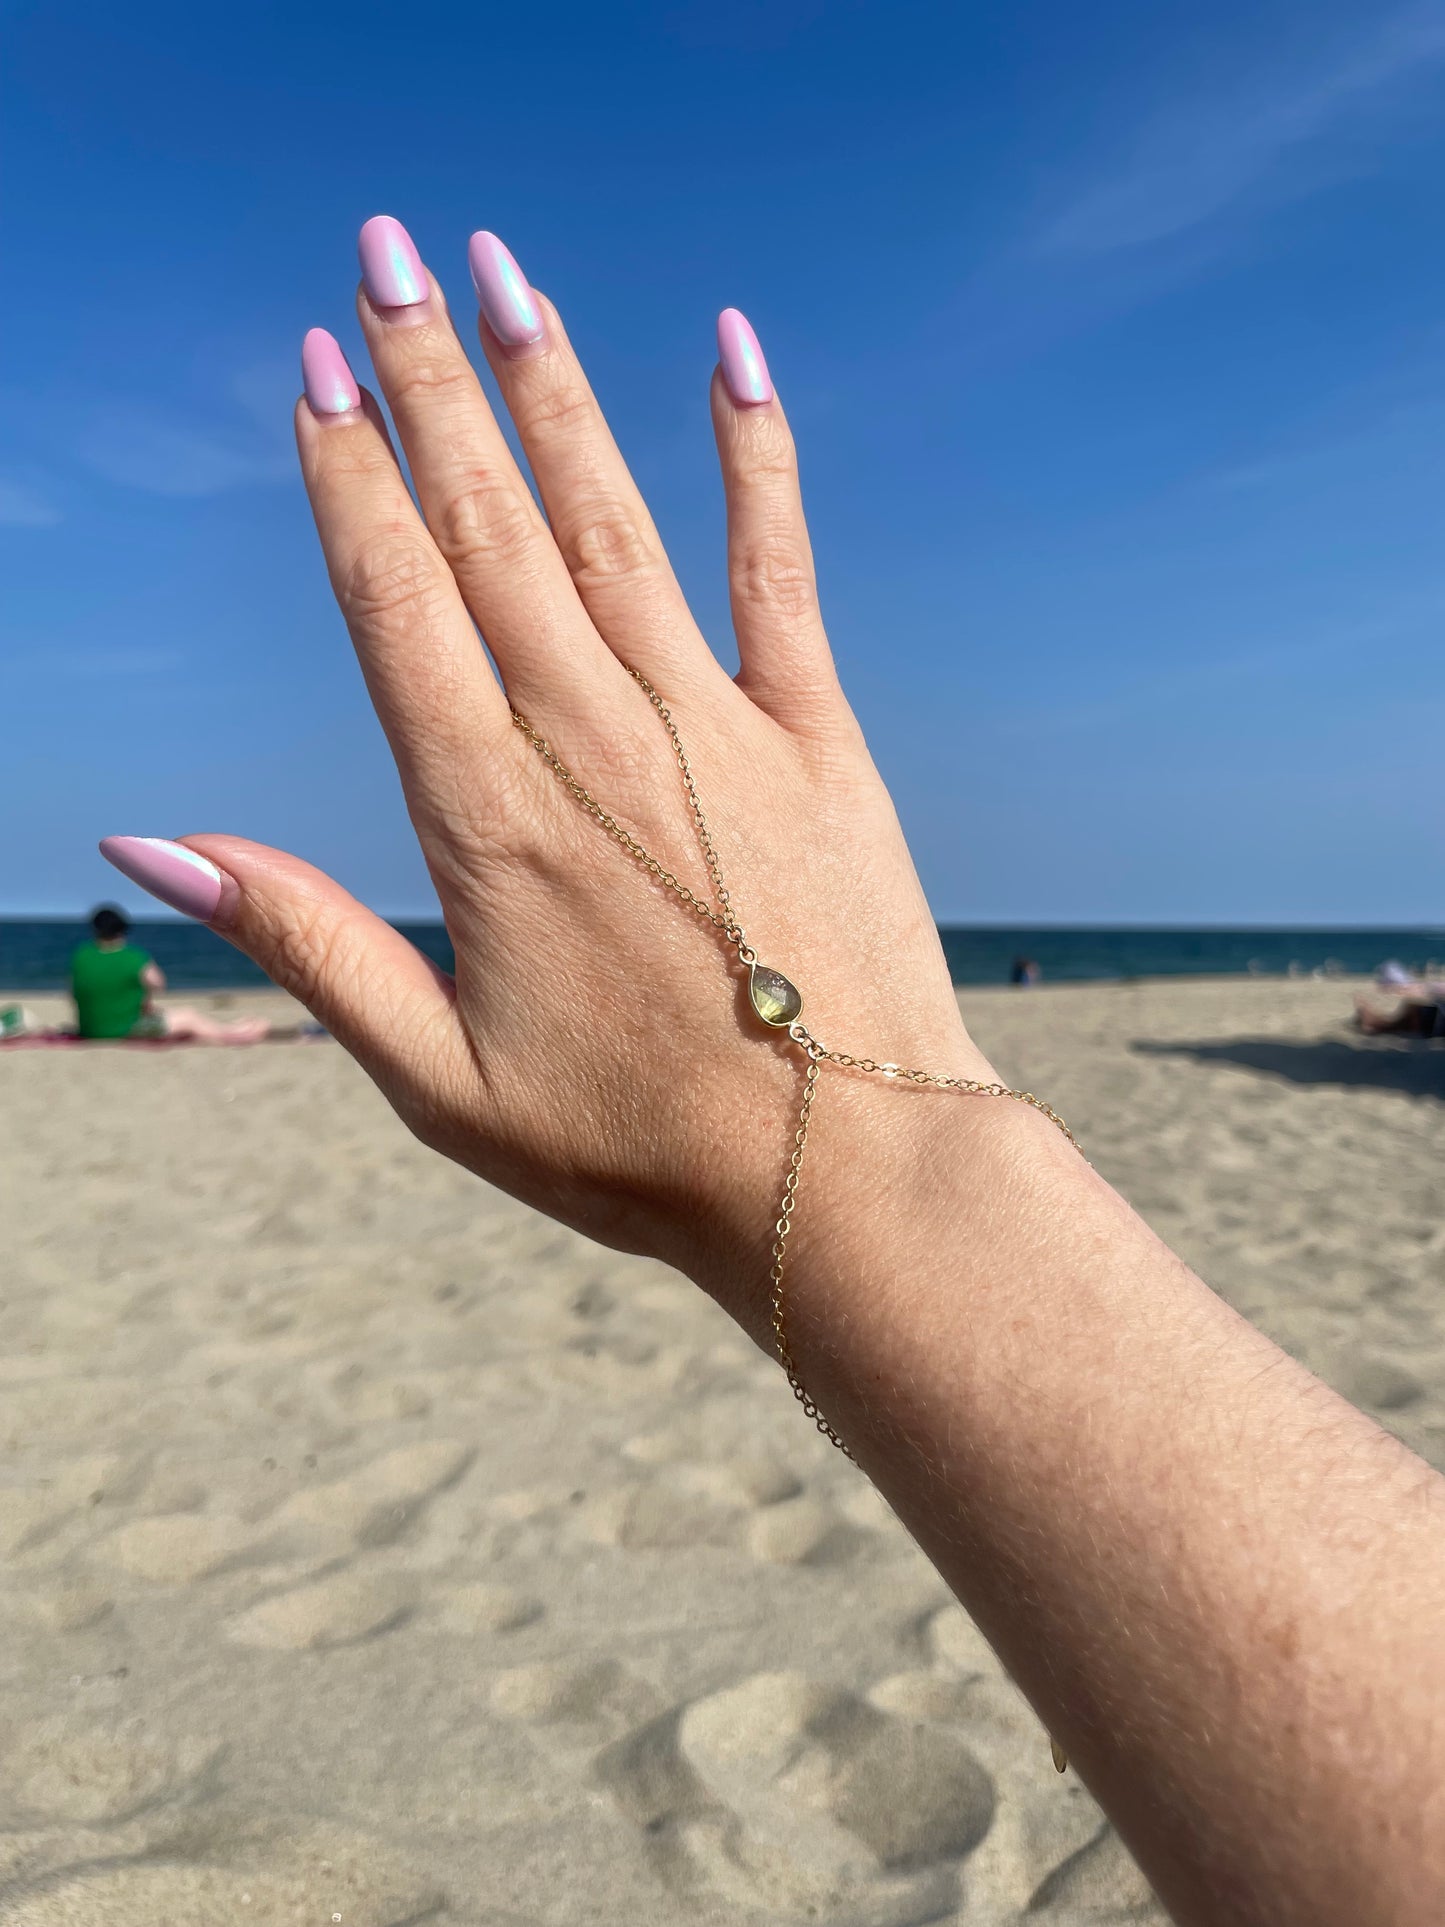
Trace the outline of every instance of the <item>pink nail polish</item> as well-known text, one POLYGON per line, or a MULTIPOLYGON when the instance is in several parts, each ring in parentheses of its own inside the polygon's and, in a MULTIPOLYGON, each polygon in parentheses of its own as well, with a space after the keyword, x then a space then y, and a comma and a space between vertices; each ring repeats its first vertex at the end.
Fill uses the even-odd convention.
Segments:
POLYGON ((413 307, 426 301, 430 290, 421 259, 411 238, 400 222, 386 214, 368 219, 359 231, 358 248, 362 276, 367 294, 374 305, 383 309, 413 307))
POLYGON ((718 351, 724 381, 734 402, 742 406, 760 405, 774 400, 774 392, 766 362, 755 332, 745 317, 736 309, 728 308, 719 315, 717 326, 718 351))
POLYGON ((505 347, 518 348, 541 341, 545 327, 535 296, 510 251, 493 233, 481 231, 473 234, 469 243, 469 264, 481 311, 491 331, 505 347))
POLYGON ((307 401, 313 413, 321 417, 332 417, 355 412, 360 407, 360 392, 343 352, 334 337, 323 329, 313 328, 304 337, 301 354, 304 388, 307 401))
POLYGON ((112 836, 104 838, 99 846, 102 855, 126 877, 175 910, 207 922, 215 912, 221 894, 222 872, 212 863, 198 853, 171 840, 152 837, 112 836))

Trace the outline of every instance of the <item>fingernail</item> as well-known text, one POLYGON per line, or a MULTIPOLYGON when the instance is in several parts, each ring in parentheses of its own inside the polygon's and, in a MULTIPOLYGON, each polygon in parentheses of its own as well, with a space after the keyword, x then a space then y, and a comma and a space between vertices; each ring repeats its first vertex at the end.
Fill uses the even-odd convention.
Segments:
POLYGON ((373 304, 381 308, 405 308, 417 306, 427 300, 430 290, 421 259, 411 238, 400 222, 386 214, 368 219, 359 231, 358 248, 361 270, 366 292, 373 304))
POLYGON ((111 836, 100 841, 100 853, 126 877, 175 910, 202 921, 209 921, 218 906, 223 880, 219 868, 198 853, 171 840, 153 837, 111 836))
POLYGON ((469 243, 469 264, 482 314, 493 333, 504 346, 517 348, 541 341, 544 331, 542 316, 534 295, 512 254, 493 233, 481 231, 473 234, 469 243))
POLYGON ((323 417, 338 416, 353 412, 360 407, 360 392, 343 352, 334 337, 322 328, 312 328, 304 337, 301 354, 304 389, 307 401, 314 414, 323 417))
POLYGON ((718 350, 724 381, 734 402, 743 406, 764 404, 774 399, 774 390, 763 353, 754 330, 740 311, 729 307, 719 315, 717 327, 718 350))

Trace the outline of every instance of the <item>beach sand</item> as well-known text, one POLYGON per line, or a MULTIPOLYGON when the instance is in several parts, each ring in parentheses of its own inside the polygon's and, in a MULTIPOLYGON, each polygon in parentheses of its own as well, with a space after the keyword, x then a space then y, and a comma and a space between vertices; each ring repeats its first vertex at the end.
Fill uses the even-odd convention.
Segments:
MULTIPOLYGON (((327 1043, 252 1050, 0 1052, 0 1705, 0 1918, 10 1927, 553 1926, 695 1922, 730 1927, 1146 1922, 1164 1917, 1076 1777, 1056 1778, 1042 1731, 936 1576, 858 1472, 809 1430, 776 1369, 686 1282, 562 1231, 418 1147, 339 1048, 327 1043)), ((1096 1163, 1227 1299, 1436 1464, 1445 1464, 1445 1233, 1438 1205, 1445 1138, 1445 1047, 1365 1041, 1345 1031, 1350 985, 1231 980, 962 993, 968 1021, 1003 1072, 1057 1104, 1096 1163)), ((231 1013, 286 1005, 248 994, 223 1001, 231 1013)))

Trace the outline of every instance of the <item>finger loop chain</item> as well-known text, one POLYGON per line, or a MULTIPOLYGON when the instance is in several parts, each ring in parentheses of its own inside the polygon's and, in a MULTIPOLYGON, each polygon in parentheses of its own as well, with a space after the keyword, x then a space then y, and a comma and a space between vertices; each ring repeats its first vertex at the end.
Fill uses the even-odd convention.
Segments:
MULTIPOLYGON (((825 1047, 801 1022, 802 996, 787 977, 761 965, 734 910, 692 770, 673 717, 658 692, 639 671, 629 670, 667 730, 694 831, 711 884, 712 900, 703 899, 646 849, 639 839, 597 801, 525 715, 513 709, 513 722, 563 787, 619 846, 651 877, 721 935, 748 973, 752 1008, 766 1025, 783 1031, 803 1053, 805 1066, 802 1098, 774 1230, 769 1279, 771 1323, 777 1356, 795 1398, 819 1432, 852 1461, 855 1455, 821 1411, 801 1379, 791 1348, 785 1286, 788 1247, 822 1064, 870 1076, 969 1095, 1012 1099, 1041 1113, 1077 1148, 1077 1139, 1060 1115, 1036 1095, 1003 1085, 886 1063, 825 1047)), ((1055 1765, 1061 1773, 1067 1762, 1057 1741, 1050 1741, 1055 1765)))

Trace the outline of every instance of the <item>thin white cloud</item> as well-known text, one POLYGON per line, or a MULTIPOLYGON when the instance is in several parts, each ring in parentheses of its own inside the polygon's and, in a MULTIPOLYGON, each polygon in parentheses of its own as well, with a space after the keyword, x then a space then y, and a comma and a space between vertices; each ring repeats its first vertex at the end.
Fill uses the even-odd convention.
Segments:
POLYGON ((272 439, 240 428, 233 431, 207 423, 196 425, 149 405, 117 403, 100 410, 84 423, 75 452, 84 464, 113 483, 168 497, 205 497, 239 487, 277 482, 289 476, 293 464, 272 439))
POLYGON ((1356 143, 1348 154, 1325 151, 1350 122, 1391 105, 1399 92, 1445 63, 1445 9, 1433 4, 1393 16, 1370 41, 1312 72, 1244 84, 1232 95, 1158 116, 1142 130, 1129 165, 1087 191, 1037 238, 1036 252, 1047 255, 1089 255, 1143 248, 1182 234, 1255 197, 1297 198, 1324 182, 1364 173, 1372 163, 1368 143, 1356 143))
POLYGON ((53 527, 63 521, 61 511, 41 490, 14 479, 0 478, 0 525, 29 528, 53 527))

